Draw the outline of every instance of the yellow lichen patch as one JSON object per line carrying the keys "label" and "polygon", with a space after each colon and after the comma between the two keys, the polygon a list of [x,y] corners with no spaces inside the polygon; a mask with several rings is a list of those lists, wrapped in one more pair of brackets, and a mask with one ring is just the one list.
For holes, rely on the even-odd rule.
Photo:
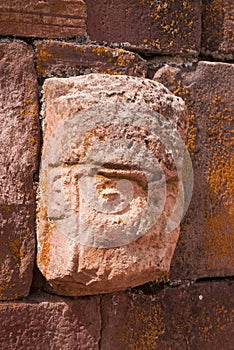
{"label": "yellow lichen patch", "polygon": [[117,58],[117,62],[119,66],[127,66],[131,64],[135,59],[135,55],[134,54],[130,54],[126,56],[124,55],[119,55]]}
{"label": "yellow lichen patch", "polygon": [[[212,253],[211,257],[212,261],[208,264],[212,266],[217,262],[225,261],[230,264],[234,265],[234,257],[232,253],[234,248],[234,234],[233,236],[234,228],[234,216],[225,210],[221,210],[220,212],[213,216],[209,216],[206,221],[205,226],[208,234],[206,240],[207,245]],[[230,254],[227,253],[230,251]]]}
{"label": "yellow lichen patch", "polygon": [[9,248],[13,258],[16,264],[16,268],[17,266],[19,268],[22,264],[22,260],[25,258],[26,254],[25,248],[24,245],[25,241],[27,238],[27,236],[25,234],[24,236],[18,237],[14,239],[9,242]]}
{"label": "yellow lichen patch", "polygon": [[[189,124],[188,125],[188,130],[187,134],[186,145],[190,153],[193,154],[195,150],[196,144],[197,132],[198,132],[196,124],[196,119],[194,114],[189,114],[188,117]],[[182,80],[178,80],[177,85],[173,92],[175,95],[181,97],[185,102],[187,105],[189,98],[189,90],[184,87],[181,81]],[[170,83],[173,84],[175,83],[175,78],[172,76],[170,79]],[[172,74],[169,70],[166,73],[168,77]]]}
{"label": "yellow lichen patch", "polygon": [[188,131],[187,135],[186,146],[191,154],[193,154],[195,150],[196,142],[197,132],[197,128],[195,122],[195,118],[194,114],[188,116],[189,124]]}
{"label": "yellow lichen patch", "polygon": [[[143,299],[140,306],[137,302],[133,302],[128,311],[126,332],[121,335],[121,340],[128,345],[127,350],[148,350],[157,349],[157,338],[164,332],[165,326],[164,321],[162,315],[161,308],[156,301],[150,304],[150,308],[145,308],[143,305]],[[133,331],[136,330],[137,332]]]}
{"label": "yellow lichen patch", "polygon": [[207,16],[207,20],[214,24],[216,24],[217,23],[219,19],[223,18],[224,8],[223,4],[223,0],[214,0],[211,2],[207,2],[205,6],[206,16]]}
{"label": "yellow lichen patch", "polygon": [[110,55],[108,56],[112,56],[112,53],[110,49],[106,47],[100,46],[98,46],[94,48],[93,47],[92,52],[98,55],[105,54]]}
{"label": "yellow lichen patch", "polygon": [[99,46],[92,49],[92,52],[98,55],[102,55],[107,56],[107,62],[113,65],[113,69],[111,68],[102,69],[98,69],[99,74],[100,73],[105,73],[113,75],[119,74],[123,74],[122,70],[118,68],[125,67],[129,69],[133,68],[129,66],[133,64],[136,57],[135,55],[126,51],[122,49],[116,48],[117,49],[112,49],[100,46]]}
{"label": "yellow lichen patch", "polygon": [[[209,186],[212,191],[214,195],[218,197],[218,199],[226,199],[223,203],[224,207],[225,206],[230,204],[230,201],[227,199],[234,195],[234,155],[232,154],[228,160],[223,157],[220,158],[218,163],[214,168],[214,163],[209,169]],[[218,158],[219,157],[219,153],[214,153],[214,156]],[[222,144],[222,140],[217,140],[219,141],[217,142],[221,141]],[[231,148],[231,143],[230,146]]]}
{"label": "yellow lichen patch", "polygon": [[154,40],[153,40],[150,42],[151,46],[156,48],[160,49],[160,39],[156,39]]}
{"label": "yellow lichen patch", "polygon": [[207,147],[209,155],[208,174],[208,190],[206,196],[206,208],[207,206],[205,228],[206,226],[206,244],[210,252],[211,260],[208,265],[216,266],[224,261],[228,261],[232,266],[234,263],[233,249],[234,245],[234,205],[233,201],[234,195],[234,156],[232,151],[234,144],[234,139],[231,132],[232,128],[233,112],[231,109],[227,108],[225,99],[217,93],[215,93],[210,106],[208,120],[209,124],[208,131],[208,142]]}
{"label": "yellow lichen patch", "polygon": [[203,324],[199,325],[198,330],[199,330],[198,335],[199,340],[205,341],[205,342],[209,344],[212,343],[214,344],[216,340],[217,334],[223,332],[226,328],[230,327],[231,321],[232,319],[231,310],[227,310],[225,306],[220,304],[217,300],[214,306],[213,305],[212,316],[212,321],[211,318],[207,314],[203,313],[203,317],[202,317],[204,326]]}
{"label": "yellow lichen patch", "polygon": [[42,62],[46,62],[49,59],[53,57],[53,55],[48,52],[46,47],[43,44],[39,43],[38,42],[36,49],[36,51],[35,56],[37,60],[37,64],[36,69],[39,74],[44,74],[46,72],[45,69],[42,68]]}
{"label": "yellow lichen patch", "polygon": [[[43,217],[38,217],[37,220],[43,220],[43,232],[43,236],[39,238],[38,245],[39,243],[38,248],[37,263],[43,272],[44,275],[46,275],[50,262],[51,239],[52,235],[53,223],[47,219],[47,222],[44,217],[43,219],[41,218]],[[44,212],[41,207],[41,212],[43,211]]]}
{"label": "yellow lichen patch", "polygon": [[11,211],[11,206],[9,205],[1,205],[1,207],[4,211],[9,212]]}
{"label": "yellow lichen patch", "polygon": [[[193,50],[195,47],[194,43],[188,47],[187,41],[186,39],[195,35],[193,30],[196,24],[194,22],[191,18],[191,15],[194,9],[192,7],[192,1],[190,0],[184,1],[176,4],[175,0],[168,0],[160,3],[150,0],[141,0],[142,5],[145,9],[142,11],[147,11],[150,19],[150,26],[147,28],[151,31],[149,41],[151,45],[157,49],[161,49],[158,37],[153,37],[151,33],[157,32],[158,30],[166,33],[165,39],[167,40],[167,44],[166,42],[167,49],[172,48],[180,39],[180,52],[187,52]],[[142,44],[146,44],[144,39]],[[183,45],[184,40],[187,42]]]}
{"label": "yellow lichen patch", "polygon": [[29,141],[30,145],[35,146],[36,142],[35,137],[34,138],[33,136],[29,138]]}
{"label": "yellow lichen patch", "polygon": [[12,279],[12,275],[10,269],[9,271],[9,267],[5,264],[7,263],[1,263],[0,273],[1,279],[0,287],[0,291],[5,290],[10,283],[11,279]]}
{"label": "yellow lichen patch", "polygon": [[32,115],[33,118],[38,116],[38,108],[37,101],[33,100],[31,97],[31,89],[33,89],[29,86],[28,85],[26,81],[25,86],[25,95],[24,103],[20,110],[20,117],[22,117]]}
{"label": "yellow lichen patch", "polygon": [[120,75],[125,74],[123,72],[119,71],[114,71],[110,69],[107,68],[104,72],[107,74],[114,75]]}
{"label": "yellow lichen patch", "polygon": [[185,96],[189,94],[189,91],[185,88],[183,86],[181,80],[178,80],[177,84],[177,88],[173,91],[174,94],[184,99],[187,97]]}

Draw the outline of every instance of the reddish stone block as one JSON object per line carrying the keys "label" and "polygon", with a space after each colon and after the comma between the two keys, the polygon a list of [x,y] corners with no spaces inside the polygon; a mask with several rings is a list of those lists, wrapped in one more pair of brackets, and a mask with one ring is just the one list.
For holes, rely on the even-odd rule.
{"label": "reddish stone block", "polygon": [[200,50],[201,22],[201,0],[172,1],[160,1],[140,0],[118,1],[112,0],[103,2],[99,0],[87,0],[87,31],[90,39],[100,43],[104,42],[111,43],[137,49],[143,51],[154,53],[175,54],[179,53],[197,55]]}
{"label": "reddish stone block", "polygon": [[234,257],[233,253],[234,237],[234,210],[233,195],[234,191],[233,184],[233,139],[232,135],[234,110],[233,106],[234,94],[234,68],[233,64],[200,62],[192,67],[184,68],[178,68],[166,66],[157,71],[155,79],[163,83],[173,92],[184,99],[188,108],[190,124],[188,135],[187,145],[192,156],[194,172],[194,187],[192,200],[182,228],[182,232],[173,259],[171,271],[171,279],[195,279],[210,276],[232,276],[234,272]]}
{"label": "reddish stone block", "polygon": [[145,77],[147,72],[147,62],[137,54],[120,49],[112,49],[107,47],[92,45],[78,45],[65,42],[54,41],[50,41],[36,42],[36,52],[37,72],[41,75],[48,77],[49,76],[72,76],[90,73],[124,74],[128,75]]}
{"label": "reddish stone block", "polygon": [[64,299],[46,294],[37,294],[29,297],[27,301],[9,302],[0,304],[0,316],[1,326],[0,339],[1,349],[17,349],[21,350],[30,349],[36,349],[41,350],[45,349],[94,350],[99,350],[100,326],[99,299],[98,297],[73,300],[68,298]]}
{"label": "reddish stone block", "polygon": [[138,349],[151,350],[155,349],[166,350],[170,349],[177,350],[197,349],[218,350],[232,350],[234,339],[233,306],[234,308],[233,298],[234,286],[232,282],[214,282],[198,283],[189,287],[167,288],[149,295],[145,295],[142,293],[123,293],[108,295],[102,297],[102,337],[100,343],[101,350]]}
{"label": "reddish stone block", "polygon": [[18,36],[50,38],[70,37],[75,36],[82,37],[85,35],[86,27],[86,6],[84,0],[54,0],[50,1],[40,0],[42,1],[33,0],[25,2],[18,0],[3,2],[0,3],[0,23],[1,21],[0,32],[1,35],[13,35]]}
{"label": "reddish stone block", "polygon": [[33,188],[33,175],[37,171],[40,130],[38,114],[38,105],[37,82],[34,66],[32,48],[20,42],[4,43],[3,41],[0,45],[0,82],[1,86],[0,99],[0,189],[0,235],[1,239],[0,254],[0,299],[13,299],[27,295],[30,288],[35,251],[35,229],[34,225],[35,207],[35,192]]}
{"label": "reddish stone block", "polygon": [[202,37],[202,52],[207,55],[211,56],[217,59],[227,59],[232,60],[234,57],[234,4],[233,0],[203,0],[203,10]]}

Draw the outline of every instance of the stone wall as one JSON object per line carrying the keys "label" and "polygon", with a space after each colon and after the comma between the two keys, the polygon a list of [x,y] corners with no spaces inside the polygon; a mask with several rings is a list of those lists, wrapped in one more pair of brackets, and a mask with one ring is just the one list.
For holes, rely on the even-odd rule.
{"label": "stone wall", "polygon": [[[0,349],[83,349],[120,350],[187,349],[232,350],[234,341],[233,305],[234,245],[234,212],[233,208],[234,172],[233,143],[234,90],[234,0],[128,0],[85,0],[31,0],[27,2],[17,1],[0,2],[0,101],[1,105],[0,118],[0,316],[1,323]],[[170,275],[124,291],[83,297],[71,297],[49,294],[45,279],[37,267],[36,202],[43,135],[42,131],[43,115],[41,99],[44,92],[42,86],[47,79],[52,77],[63,78],[86,75],[90,73],[98,73],[146,78],[161,83],[174,94],[185,101],[189,124],[186,142],[193,163],[194,183],[192,199],[186,215],[181,224],[180,235],[171,264]],[[49,243],[44,242],[45,250]]]}

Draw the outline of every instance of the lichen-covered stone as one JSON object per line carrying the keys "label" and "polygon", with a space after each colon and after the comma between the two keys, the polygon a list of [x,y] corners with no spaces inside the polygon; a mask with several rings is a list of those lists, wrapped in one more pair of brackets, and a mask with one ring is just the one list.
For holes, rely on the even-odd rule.
{"label": "lichen-covered stone", "polygon": [[35,257],[35,229],[34,225],[35,215],[35,192],[33,188],[33,176],[37,171],[40,130],[38,112],[37,78],[34,70],[33,51],[29,46],[20,42],[0,42],[0,82],[1,86],[0,97],[0,191],[0,236],[1,240],[0,251],[0,299],[14,299],[26,296],[29,292],[32,276],[32,270]]}
{"label": "lichen-covered stone", "polygon": [[165,1],[135,0],[122,1],[110,0],[106,2],[99,0],[87,0],[87,31],[90,38],[100,43],[104,42],[111,43],[137,49],[143,51],[154,53],[173,54],[182,54],[197,55],[200,51],[201,23],[201,0],[172,1],[170,0]]}
{"label": "lichen-covered stone", "polygon": [[233,0],[203,0],[202,23],[202,53],[206,55],[210,56],[216,59],[220,59],[233,60],[234,58],[234,4]]}
{"label": "lichen-covered stone", "polygon": [[233,275],[234,269],[234,257],[233,253],[234,235],[234,206],[233,199],[234,191],[233,172],[234,168],[233,147],[233,127],[234,109],[233,105],[234,97],[234,68],[232,64],[208,62],[201,62],[190,67],[184,68],[172,67],[167,65],[156,72],[155,79],[163,83],[174,93],[183,98],[188,108],[189,122],[187,145],[192,155],[194,174],[194,186],[193,197],[184,223],[182,232],[172,264],[171,279],[195,279],[200,277]]}
{"label": "lichen-covered stone", "polygon": [[197,283],[188,287],[168,288],[160,290],[157,288],[143,287],[134,293],[121,293],[102,296],[102,336],[100,344],[102,350],[137,349],[151,350],[155,349],[166,350],[171,349],[175,350],[196,349],[203,349],[212,350],[217,349],[228,350],[232,350],[234,338],[233,307],[234,307],[233,298],[234,286],[232,282],[224,281],[216,282]]}
{"label": "lichen-covered stone", "polygon": [[75,0],[71,1],[63,0],[43,1],[31,0],[23,3],[21,0],[15,0],[13,1],[1,1],[0,6],[0,23],[1,21],[0,32],[1,35],[14,35],[19,36],[47,38],[82,37],[85,35],[86,29],[86,3],[82,0]]}
{"label": "lichen-covered stone", "polygon": [[124,74],[128,75],[145,77],[147,72],[147,62],[137,54],[120,49],[113,49],[108,47],[93,45],[80,45],[66,42],[52,41],[36,42],[36,52],[37,72],[41,75],[47,77],[55,76],[59,77],[80,75],[90,73]]}
{"label": "lichen-covered stone", "polygon": [[1,326],[0,339],[1,349],[17,349],[21,350],[28,349],[58,349],[75,350],[79,349],[86,350],[99,350],[99,344],[101,324],[99,306],[100,301],[98,297],[88,298],[75,300],[65,299],[40,293],[29,295],[27,301],[7,302],[0,304],[0,318]]}
{"label": "lichen-covered stone", "polygon": [[[160,84],[141,78],[95,74],[80,77],[63,79],[54,78],[47,79],[44,85],[44,114],[45,120],[44,141],[40,177],[40,193],[38,223],[38,249],[37,264],[47,281],[46,289],[59,294],[72,296],[110,292],[141,284],[151,280],[168,278],[171,260],[179,232],[179,221],[172,225],[170,233],[166,232],[167,225],[174,209],[178,193],[178,176],[167,142],[171,142],[176,151],[175,136],[177,128],[183,137],[186,137],[187,121],[183,101],[172,94]],[[161,114],[159,126],[156,111]],[[168,120],[174,126],[171,132]],[[162,164],[157,168],[157,160]],[[150,198],[156,194],[155,201]],[[166,130],[170,130],[168,138]],[[157,129],[157,135],[152,132]]]}

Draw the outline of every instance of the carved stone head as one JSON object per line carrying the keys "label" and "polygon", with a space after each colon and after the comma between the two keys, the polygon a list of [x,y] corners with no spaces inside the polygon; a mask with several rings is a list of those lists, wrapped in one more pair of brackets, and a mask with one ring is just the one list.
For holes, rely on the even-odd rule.
{"label": "carved stone head", "polygon": [[44,141],[40,174],[40,190],[38,204],[38,250],[37,263],[47,282],[46,289],[62,295],[75,296],[103,293],[117,291],[158,279],[168,278],[171,260],[177,241],[180,229],[180,221],[186,208],[189,195],[185,189],[184,183],[191,179],[189,159],[183,141],[187,128],[184,103],[158,83],[143,79],[124,76],[113,76],[93,74],[88,76],[64,79],[48,79],[44,86]]}

